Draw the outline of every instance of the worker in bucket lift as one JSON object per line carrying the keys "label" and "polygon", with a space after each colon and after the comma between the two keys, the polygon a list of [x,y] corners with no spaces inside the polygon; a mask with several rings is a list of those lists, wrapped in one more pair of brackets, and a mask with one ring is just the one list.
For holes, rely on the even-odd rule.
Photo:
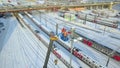
{"label": "worker in bucket lift", "polygon": [[65,28],[62,28],[61,33],[62,33],[61,38],[63,41],[68,41],[68,33]]}
{"label": "worker in bucket lift", "polygon": [[63,34],[64,36],[64,40],[67,41],[68,39],[68,32],[66,30]]}
{"label": "worker in bucket lift", "polygon": [[64,35],[63,35],[66,30],[65,28],[62,28],[61,32],[61,36],[60,36],[63,41],[64,39]]}
{"label": "worker in bucket lift", "polygon": [[62,33],[66,31],[65,27],[64,29],[63,27],[61,31]]}

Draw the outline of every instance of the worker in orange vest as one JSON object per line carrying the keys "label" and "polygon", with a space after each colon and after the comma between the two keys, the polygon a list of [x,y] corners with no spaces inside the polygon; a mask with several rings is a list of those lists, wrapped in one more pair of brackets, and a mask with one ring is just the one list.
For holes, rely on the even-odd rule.
{"label": "worker in orange vest", "polygon": [[61,39],[64,41],[68,41],[68,34],[72,33],[71,32],[67,32],[65,28],[62,28],[61,33]]}
{"label": "worker in orange vest", "polygon": [[68,36],[68,32],[66,31],[63,33],[64,37],[67,37]]}
{"label": "worker in orange vest", "polygon": [[62,28],[61,32],[63,33],[67,30],[65,28]]}
{"label": "worker in orange vest", "polygon": [[64,41],[67,41],[68,39],[68,32],[66,31],[64,32],[63,33]]}

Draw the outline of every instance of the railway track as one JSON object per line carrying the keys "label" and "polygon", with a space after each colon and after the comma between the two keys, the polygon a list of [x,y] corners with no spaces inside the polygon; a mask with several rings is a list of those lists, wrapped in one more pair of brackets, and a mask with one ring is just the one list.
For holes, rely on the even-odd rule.
{"label": "railway track", "polygon": [[[38,39],[44,43],[47,48],[48,48],[48,42],[45,42],[47,41],[43,39],[40,34],[36,33],[35,30],[32,25],[28,24],[26,20],[22,18],[22,17],[19,13],[18,17],[23,21],[25,22],[22,22],[26,25],[24,26],[27,26]],[[59,53],[55,52],[53,47],[52,50],[52,51],[55,56],[59,59],[68,67],[71,65],[62,57],[59,57]],[[75,67],[70,67],[73,68]]]}
{"label": "railway track", "polygon": [[[83,38],[81,42],[82,42],[88,46],[89,46],[95,49],[108,56],[109,56],[117,61],[120,61],[119,57],[120,59],[120,53],[116,51],[117,52],[113,53],[115,54],[110,56],[110,54],[113,50],[114,52],[114,50],[108,47],[103,45],[104,44],[99,43],[96,41],[85,36],[76,31],[75,33],[78,35],[82,38]],[[56,18],[59,20],[63,22],[65,22],[69,24],[75,25],[77,24],[71,23],[70,23],[61,19]],[[118,58],[115,57],[116,55],[117,57]],[[78,24],[77,26],[79,26]],[[95,32],[96,32],[96,31],[95,30]],[[115,44],[114,43],[114,45],[115,45]]]}
{"label": "railway track", "polygon": [[[94,61],[89,61],[90,58],[82,56],[84,57],[82,58],[80,58],[81,55],[79,53],[79,56],[77,55],[78,56],[74,55],[85,63],[89,65],[90,67],[95,68],[95,67],[100,68],[104,68],[104,66],[100,65]],[[41,29],[48,35],[49,35],[49,31],[45,30],[47,28],[43,28],[38,21],[36,21],[34,17],[33,17],[28,14],[25,14],[33,21],[33,23],[37,25],[35,26],[37,26]],[[67,49],[69,52],[71,48],[66,44],[64,43],[60,40],[57,41],[57,42]],[[73,52],[73,54],[74,54],[74,53]]]}
{"label": "railway track", "polygon": [[[104,46],[101,44],[91,39],[90,39],[87,37],[83,35],[78,32],[75,32],[75,36],[77,37],[81,37],[83,39],[80,41],[87,45],[97,50],[106,55],[112,57],[110,58],[114,58],[116,60],[113,56],[114,56],[114,55],[110,55],[112,56],[109,55],[113,50],[105,46]],[[68,25],[70,24],[75,25],[79,27],[80,26],[73,23],[67,22],[69,21],[63,21],[65,20],[61,19],[56,18],[56,19],[61,21],[62,22],[66,22],[64,24],[71,26],[72,25]],[[95,31],[90,29],[90,30],[95,32],[100,33],[99,31]],[[115,53],[115,56],[118,55],[119,55],[118,51],[116,55]],[[76,28],[76,29],[80,30],[77,28]],[[46,16],[45,18],[47,18]],[[56,22],[55,20],[54,22]],[[117,61],[119,61],[118,59]],[[52,19],[51,18],[51,20],[52,20]],[[53,24],[52,23],[52,25],[53,25]]]}

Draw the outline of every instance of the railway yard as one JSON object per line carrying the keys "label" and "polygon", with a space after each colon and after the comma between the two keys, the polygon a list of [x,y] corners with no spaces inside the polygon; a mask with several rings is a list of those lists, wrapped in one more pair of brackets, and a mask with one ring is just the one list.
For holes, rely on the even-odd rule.
{"label": "railway yard", "polygon": [[[78,11],[74,11],[72,7],[72,10],[65,10],[61,9],[57,10],[48,10],[48,9],[24,11],[16,12],[5,12],[0,13],[0,68],[119,68],[120,66],[120,15],[119,17],[120,11],[116,10],[110,10],[106,8],[104,9],[95,9],[89,10],[91,9],[86,9]],[[44,64],[47,63],[47,65]],[[56,39],[53,38],[58,38]]]}

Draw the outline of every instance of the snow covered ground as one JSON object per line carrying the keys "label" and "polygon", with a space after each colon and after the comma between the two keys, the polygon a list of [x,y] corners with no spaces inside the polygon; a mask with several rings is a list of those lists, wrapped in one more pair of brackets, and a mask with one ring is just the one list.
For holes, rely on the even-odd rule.
{"label": "snow covered ground", "polygon": [[[70,62],[70,56],[71,54],[64,48],[59,44],[55,42],[54,45],[56,45],[58,49],[58,53],[68,62]],[[89,68],[89,66],[84,63],[74,56],[73,57],[72,62],[72,66],[75,68],[84,67]],[[24,16],[24,17],[30,24],[34,26],[34,28],[38,30],[39,32],[40,30],[41,36],[40,34],[41,38],[42,38],[46,40],[46,42],[49,42],[49,37],[43,32],[34,24],[32,23],[28,17]],[[45,27],[46,31],[47,30],[49,30],[47,31],[51,30],[52,27],[53,29],[53,26],[51,25],[49,24],[51,23],[47,23],[47,25],[45,24],[41,26]],[[42,18],[42,23],[46,22],[45,21],[44,22]],[[50,29],[48,27],[50,26],[52,26],[50,28]],[[46,29],[46,28],[47,26],[47,29]]]}
{"label": "snow covered ground", "polygon": [[[96,18],[99,19],[107,21],[111,21],[115,22],[118,21],[118,28],[115,29],[110,27],[105,26],[94,23],[92,23],[88,21],[87,20],[85,25],[92,27],[95,29],[101,30],[105,30],[105,32],[118,33],[120,34],[119,28],[120,30],[120,26],[119,22],[120,22],[119,18],[113,16],[116,16],[116,14],[120,11],[114,11],[116,10],[112,11],[111,11],[107,9],[102,9],[104,10],[99,9],[94,11],[97,13],[100,13],[97,11],[100,11],[101,13],[101,11],[105,13],[110,17],[106,18],[108,17],[100,17]],[[87,14],[97,15],[94,13],[92,13],[92,10],[85,10],[87,11],[82,11],[82,13]],[[83,20],[79,20],[81,19],[76,18],[75,22],[82,23],[85,21]],[[110,16],[111,14],[112,16]],[[88,18],[88,15],[87,16]]]}
{"label": "snow covered ground", "polygon": [[[93,50],[90,48],[79,42],[80,43],[74,43],[74,47],[75,46],[81,49],[84,54],[85,52],[85,54],[93,59],[99,63],[103,65],[105,65],[107,61],[107,59],[108,57],[104,55],[97,51]],[[109,68],[118,68],[119,64],[119,63],[111,59],[110,63],[108,67]],[[53,18],[52,20],[52,16],[46,15],[46,17],[47,21],[49,17],[49,22],[52,23],[56,24],[55,20],[56,21],[58,22],[56,23],[60,23],[62,22],[58,21],[55,19]],[[52,29],[50,30],[55,30],[50,28],[55,26],[54,25],[50,26],[52,25],[47,24],[48,26],[46,27]],[[39,20],[39,15],[36,15],[35,18]],[[86,31],[84,32],[91,32],[88,30]],[[74,26],[72,25],[73,26],[68,26],[70,27]],[[81,30],[85,31],[82,29],[81,29]],[[93,33],[92,31],[91,33]],[[33,15],[34,15],[34,14],[33,13]],[[42,17],[43,17],[43,16],[42,15]],[[43,19],[42,18],[42,20],[43,20]],[[53,20],[54,20],[54,21],[53,22]],[[45,21],[44,20],[44,22],[45,22]],[[63,27],[63,26],[62,25],[62,27]],[[111,65],[110,66],[110,64],[111,64]]]}
{"label": "snow covered ground", "polygon": [[[26,28],[22,28],[18,23],[16,19],[15,21],[15,18],[11,17],[13,18],[10,18],[6,21],[10,21],[7,23],[9,23],[9,27],[6,28],[6,31],[4,35],[3,33],[2,36],[6,35],[5,36],[4,42],[3,40],[4,39],[0,40],[0,42],[3,42],[3,44],[3,45],[0,44],[0,46],[3,46],[3,47],[0,53],[0,68],[42,68],[45,60],[45,56],[47,51],[47,49],[44,44],[40,42],[32,33],[31,31]],[[57,65],[54,64],[54,60],[57,58],[51,53],[50,59],[48,64],[48,68],[68,68],[60,61],[59,60]]]}
{"label": "snow covered ground", "polygon": [[[96,31],[88,30],[88,29],[85,29],[78,26],[72,24],[69,24],[69,26],[68,26],[70,28],[70,27],[75,27],[76,28],[76,32],[80,34],[83,36],[87,37],[88,38],[90,39],[93,40],[101,44],[101,45],[106,46],[114,50],[118,51],[118,52],[120,52],[120,49],[117,50],[116,49],[120,47],[119,44],[120,44],[120,41],[119,38],[120,38],[120,35],[115,33],[104,32],[104,31],[101,32],[100,30],[100,33],[99,32],[95,32]],[[59,21],[59,20],[56,20],[57,23],[59,23],[64,21]],[[117,36],[118,39],[110,37],[113,36],[116,37]],[[60,18],[57,15],[56,17]],[[102,41],[103,39],[104,41]],[[50,14],[49,14],[50,17]],[[53,17],[55,19],[55,18]],[[115,36],[115,35],[117,35]],[[52,16],[51,17],[52,17]],[[91,24],[92,25],[92,24]]]}
{"label": "snow covered ground", "polygon": [[[102,62],[103,65],[105,65],[107,61],[107,56],[105,56],[101,54],[100,55],[98,51],[95,53],[96,52],[89,49],[84,49],[85,48],[85,45],[84,44],[79,43],[80,46],[83,45],[83,48],[79,47],[79,48],[83,49],[83,50],[85,52],[84,50],[88,50],[86,52],[89,56],[93,57],[96,61],[98,61],[98,62]],[[112,66],[110,65],[110,67],[115,67],[116,66],[118,68],[119,65],[119,63],[112,64],[114,62],[114,60],[111,61]],[[87,52],[91,52],[91,53],[87,53]],[[104,57],[104,59],[102,59],[102,57]],[[50,16],[49,18],[51,18]],[[54,21],[53,23],[55,23]],[[76,45],[78,47],[78,45]],[[92,54],[92,55],[89,54]],[[104,64],[103,61],[104,61]],[[97,53],[98,52],[98,54]],[[94,55],[92,56],[92,55]],[[52,20],[52,19],[51,20]],[[59,21],[58,21],[59,22]],[[85,31],[86,32],[86,31]],[[81,45],[80,44],[81,44]],[[92,52],[91,51],[92,51]],[[93,54],[92,54],[93,53]],[[97,55],[96,54],[97,54]],[[101,56],[101,57],[100,56]],[[105,57],[106,57],[106,58]],[[101,59],[100,59],[101,58]],[[106,60],[105,60],[106,59]]]}
{"label": "snow covered ground", "polygon": [[[14,30],[15,26],[16,28],[16,23],[13,24],[12,22],[16,22],[15,18],[14,17],[12,18],[5,18],[7,19],[3,18],[0,18],[0,21],[4,23],[4,25],[1,29],[0,27],[1,34],[0,32],[0,52],[2,48],[5,43],[5,41],[6,43],[8,39]],[[4,28],[5,28],[5,30],[1,30]],[[10,23],[9,24],[9,22],[10,22]],[[11,25],[11,23],[12,23],[12,24]]]}
{"label": "snow covered ground", "polygon": [[[23,28],[19,25],[17,21],[14,17],[11,17],[6,19],[2,19],[0,20],[6,23],[4,27],[5,27],[5,30],[2,30],[1,34],[0,32],[0,46],[1,50],[0,55],[0,68],[42,68],[44,63],[46,53],[47,49],[32,33],[27,28]],[[84,44],[80,42],[76,42],[75,41],[74,46],[80,48],[81,51],[85,54],[99,63],[105,66],[105,65],[107,61],[108,57],[102,54],[97,51],[90,48],[84,45]],[[43,18],[41,20],[42,24],[46,26],[48,29],[53,30],[54,30],[55,33],[55,27],[56,21],[59,23],[62,23],[59,21],[54,19],[54,17],[52,20],[52,17],[48,15],[45,15],[49,17],[47,18],[46,16],[46,22]],[[54,64],[54,60],[57,59],[53,54],[51,54],[49,63],[48,68],[66,68],[66,67],[60,60],[57,65]],[[69,56],[70,54],[62,47],[58,46],[60,54],[64,56],[64,57],[69,63]],[[119,68],[120,63],[113,61],[115,60],[111,59],[110,60],[108,67],[109,68]],[[75,65],[82,66],[82,67],[86,66],[85,64],[74,57],[73,58],[72,63]],[[89,30],[84,30],[86,29],[78,28],[80,29],[84,32],[89,32]],[[39,15],[37,15],[34,17],[40,21]],[[43,39],[47,36],[43,33],[41,32],[44,36],[40,35],[44,38]],[[65,25],[61,25],[60,28],[64,26],[67,26]],[[36,26],[32,24],[35,28]],[[26,17],[25,18],[30,22]],[[43,17],[45,17],[44,14]],[[48,19],[49,22],[47,22]],[[50,24],[51,22],[52,24],[52,25]],[[68,26],[71,27],[71,26],[72,25]],[[39,30],[38,27],[37,30]],[[90,32],[93,33],[95,32]],[[69,44],[68,41],[67,43]],[[59,31],[60,33],[60,30]]]}

